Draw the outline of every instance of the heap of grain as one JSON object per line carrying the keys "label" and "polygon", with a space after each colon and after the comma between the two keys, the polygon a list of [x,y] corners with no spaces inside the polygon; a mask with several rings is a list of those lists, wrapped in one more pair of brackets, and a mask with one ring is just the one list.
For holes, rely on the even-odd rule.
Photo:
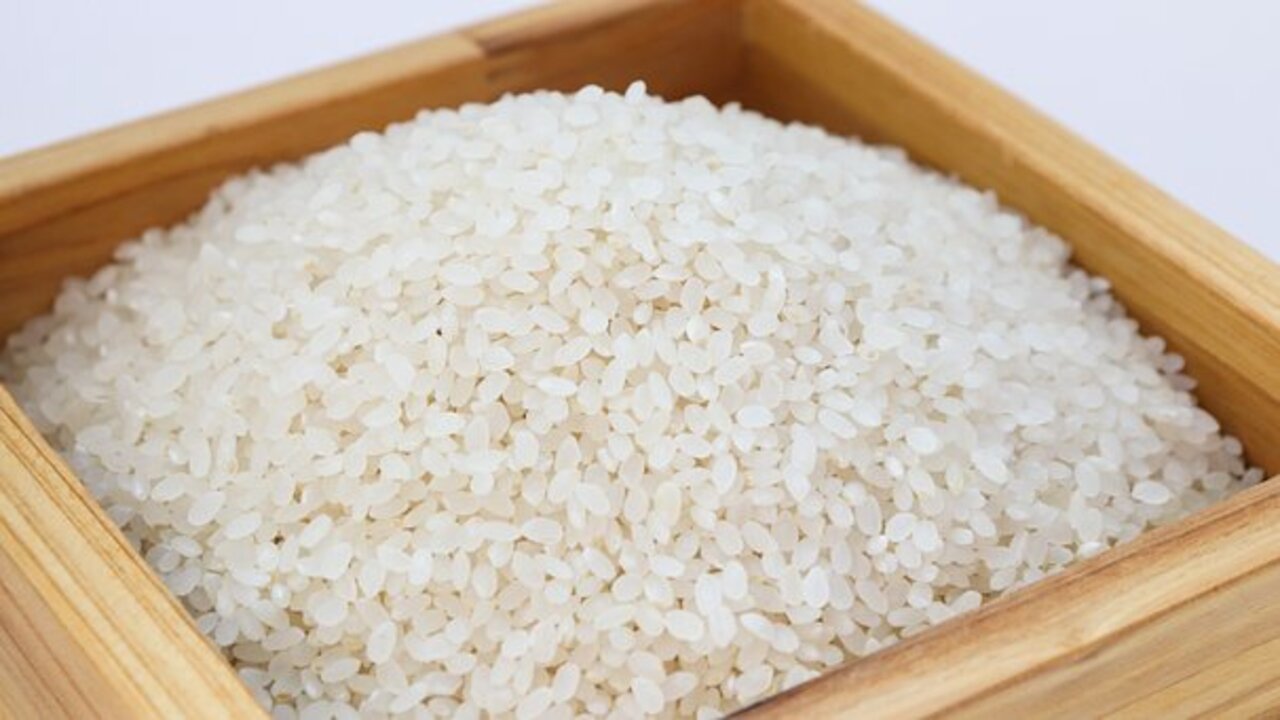
{"label": "heap of grain", "polygon": [[10,339],[0,376],[276,717],[436,716],[717,715],[886,645],[1256,481],[1235,441],[1192,401],[1179,359],[1136,329],[1099,280],[1067,265],[1067,247],[975,190],[911,165],[901,154],[694,99],[666,104],[634,86],[623,96],[588,88],[574,95],[537,93],[422,115],[301,161],[230,181],[188,223],[125,244],[110,267],[65,289],[52,312]]}

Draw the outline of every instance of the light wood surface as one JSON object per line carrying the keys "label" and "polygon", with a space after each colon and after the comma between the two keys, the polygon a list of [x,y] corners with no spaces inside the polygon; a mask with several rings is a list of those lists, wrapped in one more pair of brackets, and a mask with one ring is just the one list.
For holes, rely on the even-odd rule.
{"label": "light wood surface", "polygon": [[1271,637],[1252,646],[1245,642],[1240,643],[1226,659],[1193,675],[1174,681],[1111,713],[1116,720],[1147,720],[1151,718],[1195,717],[1202,718],[1231,716],[1242,717],[1275,716],[1280,705],[1280,677],[1268,671],[1259,671],[1280,665],[1280,638]]}
{"label": "light wood surface", "polygon": [[[557,4],[0,162],[0,336],[47,308],[63,277],[89,273],[108,259],[115,245],[149,226],[174,222],[196,207],[222,178],[249,167],[292,158],[431,107],[492,98],[504,92],[542,87],[570,89],[592,81],[617,89],[638,77],[669,98],[698,93],[907,147],[915,157],[984,187],[1072,242],[1081,264],[1108,277],[1146,329],[1168,336],[1201,383],[1201,400],[1242,437],[1251,458],[1280,473],[1280,270],[1042,117],[859,5],[840,0],[602,0]],[[1255,713],[1280,703],[1280,554],[1280,485],[1273,482],[864,661],[860,661],[749,711],[761,717],[1090,716],[1107,712],[1130,718]],[[257,712],[230,670],[0,389],[0,717],[253,717]]]}

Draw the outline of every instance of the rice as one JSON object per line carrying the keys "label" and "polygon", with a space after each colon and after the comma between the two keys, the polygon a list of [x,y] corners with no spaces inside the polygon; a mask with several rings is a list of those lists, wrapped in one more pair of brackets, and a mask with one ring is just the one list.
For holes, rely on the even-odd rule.
{"label": "rice", "polygon": [[90,280],[69,282],[52,311],[9,339],[0,377],[276,718],[719,715],[885,646],[1221,498],[1261,477],[1189,393],[1193,384],[1159,338],[1143,337],[1100,280],[1068,265],[1067,246],[978,191],[910,164],[899,150],[864,145],[697,98],[667,104],[634,85],[623,96],[589,87],[573,95],[537,93],[429,113],[292,164],[230,180],[185,225],[144,233]]}

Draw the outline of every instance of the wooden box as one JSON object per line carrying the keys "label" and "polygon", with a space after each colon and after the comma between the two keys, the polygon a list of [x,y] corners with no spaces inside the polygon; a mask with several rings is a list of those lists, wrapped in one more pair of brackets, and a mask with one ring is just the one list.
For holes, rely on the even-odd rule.
{"label": "wooden box", "polygon": [[[1280,471],[1280,269],[1027,107],[851,0],[604,0],[542,8],[0,162],[0,336],[48,307],[63,278],[88,273],[109,259],[114,245],[149,226],[173,223],[204,202],[208,191],[229,174],[318,149],[432,106],[450,105],[533,88],[573,89],[590,82],[618,89],[637,77],[668,98],[695,93],[907,148],[914,158],[997,192],[1002,200],[1071,241],[1079,264],[1109,279],[1146,330],[1166,336],[1200,383],[1200,398],[1269,473]],[[751,708],[745,714],[763,717],[1093,716],[1161,717],[1262,711],[1280,706],[1280,487],[1274,481],[896,646]],[[235,675],[4,393],[0,390],[0,715],[16,717],[262,717]]]}

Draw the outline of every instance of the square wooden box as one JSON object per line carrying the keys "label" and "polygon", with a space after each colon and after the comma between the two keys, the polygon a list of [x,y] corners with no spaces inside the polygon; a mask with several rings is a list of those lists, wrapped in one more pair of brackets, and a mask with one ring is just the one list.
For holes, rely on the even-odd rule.
{"label": "square wooden box", "polygon": [[[668,98],[695,93],[907,148],[915,158],[997,192],[1001,199],[1072,242],[1078,263],[1107,277],[1145,329],[1167,337],[1200,383],[1200,398],[1269,473],[1280,471],[1280,269],[1011,97],[851,0],[603,0],[542,8],[0,162],[0,337],[48,306],[64,277],[86,274],[107,261],[115,245],[149,226],[173,223],[201,204],[212,187],[230,174],[332,145],[357,131],[409,117],[420,107],[451,105],[534,88],[574,89],[588,82],[619,89],[637,77]],[[1048,716],[1242,714],[1280,708],[1280,483],[1271,482],[871,657],[751,708],[746,714],[766,717]],[[0,389],[0,717],[262,717],[244,686]]]}

